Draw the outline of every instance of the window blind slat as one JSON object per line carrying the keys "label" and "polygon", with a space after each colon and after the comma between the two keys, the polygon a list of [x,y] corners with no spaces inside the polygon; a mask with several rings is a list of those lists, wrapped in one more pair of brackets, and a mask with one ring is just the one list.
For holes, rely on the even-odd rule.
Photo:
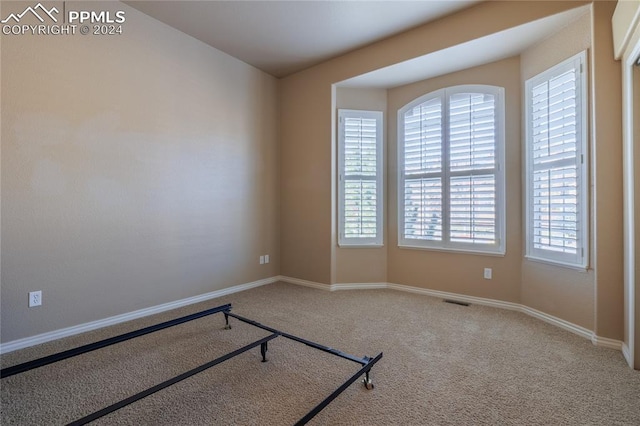
{"label": "window blind slat", "polygon": [[442,240],[442,183],[440,178],[432,179],[405,179],[404,202],[405,207],[404,222],[404,234],[406,238],[413,239],[437,241]]}
{"label": "window blind slat", "polygon": [[441,103],[439,99],[432,99],[408,111],[404,116],[404,144],[405,160],[404,158],[405,172],[409,175],[419,173],[426,171],[440,171],[442,158],[442,119],[441,115],[442,107]]}

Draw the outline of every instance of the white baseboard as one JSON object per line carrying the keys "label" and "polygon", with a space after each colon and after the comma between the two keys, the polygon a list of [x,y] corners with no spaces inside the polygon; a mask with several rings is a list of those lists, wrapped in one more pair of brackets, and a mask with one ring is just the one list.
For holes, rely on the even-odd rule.
{"label": "white baseboard", "polygon": [[558,327],[592,341],[595,346],[596,342],[594,340],[594,333],[590,330],[562,319],[523,305],[521,305],[520,311],[550,324]]}
{"label": "white baseboard", "polygon": [[[615,349],[621,351],[623,350],[624,343],[621,341],[595,335],[593,332],[591,339],[594,345],[604,347]],[[623,354],[624,356],[624,351]]]}
{"label": "white baseboard", "polygon": [[285,276],[279,276],[278,279],[283,282],[318,289],[327,291],[348,290],[384,289],[388,287],[388,283],[342,283],[329,285],[306,280],[299,279]]}
{"label": "white baseboard", "polygon": [[434,290],[426,289],[391,283],[387,283],[387,288],[407,292],[435,297],[437,298],[448,299],[462,302],[479,304],[481,305],[511,310],[520,310],[520,305],[514,303],[495,300],[493,299],[484,298]]}
{"label": "white baseboard", "polygon": [[43,343],[101,328],[159,313],[208,300],[224,296],[279,281],[279,277],[273,277],[238,285],[195,296],[119,315],[78,325],[8,342],[0,345],[0,354],[6,353]]}
{"label": "white baseboard", "polygon": [[632,359],[630,347],[628,346],[626,342],[623,342],[622,347],[622,353],[630,368],[634,368],[634,360]]}
{"label": "white baseboard", "polygon": [[341,283],[339,284],[335,284],[331,285],[331,291],[342,290],[357,290],[378,289],[383,289],[388,288],[387,283],[366,283],[362,284],[356,283]]}
{"label": "white baseboard", "polygon": [[339,290],[374,289],[390,289],[440,298],[504,309],[518,311],[578,335],[584,338],[591,340],[594,345],[624,351],[623,341],[597,336],[593,331],[565,320],[521,304],[491,299],[446,292],[415,287],[392,283],[360,283],[338,284],[328,285],[284,276],[280,276],[279,281],[332,291]]}
{"label": "white baseboard", "polygon": [[277,276],[278,280],[284,282],[297,285],[323,290],[330,291],[332,290],[331,286],[327,284],[323,284],[306,280],[289,277],[283,276]]}
{"label": "white baseboard", "polygon": [[427,289],[391,283],[343,283],[330,285],[284,276],[273,277],[234,286],[204,294],[135,311],[128,313],[41,334],[0,344],[0,354],[6,353],[43,343],[143,317],[231,294],[280,281],[293,284],[327,291],[350,290],[383,289],[390,289],[446,299],[517,311],[524,313],[588,339],[595,345],[620,350],[629,363],[630,350],[621,341],[597,336],[592,331],[564,320],[526,306],[510,302]]}

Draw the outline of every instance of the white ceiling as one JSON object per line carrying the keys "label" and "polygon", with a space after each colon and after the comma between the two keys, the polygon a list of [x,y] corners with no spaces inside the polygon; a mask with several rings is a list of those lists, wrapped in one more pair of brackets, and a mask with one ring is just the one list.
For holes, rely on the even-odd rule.
{"label": "white ceiling", "polygon": [[[426,0],[416,1],[394,0],[318,1],[300,0],[286,1],[256,0],[200,1],[124,1],[129,5],[169,25],[276,77],[283,77],[345,53],[473,5],[482,0]],[[353,87],[393,87],[492,62],[516,55],[559,30],[589,11],[588,5],[490,35],[343,81],[339,85]]]}
{"label": "white ceiling", "polygon": [[152,17],[243,61],[277,77],[283,77],[344,53],[372,43],[475,4],[480,0],[412,1],[397,0],[371,1],[237,1],[124,1],[129,5]]}
{"label": "white ceiling", "polygon": [[339,86],[354,87],[390,88],[458,71],[515,56],[544,39],[557,32],[590,11],[587,5],[519,26],[515,27],[420,57],[396,64],[340,82]]}

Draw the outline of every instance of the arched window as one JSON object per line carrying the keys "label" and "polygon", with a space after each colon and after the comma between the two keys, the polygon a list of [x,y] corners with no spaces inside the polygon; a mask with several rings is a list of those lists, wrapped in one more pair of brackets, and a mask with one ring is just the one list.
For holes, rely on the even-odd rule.
{"label": "arched window", "polygon": [[398,163],[399,246],[505,254],[504,151],[504,88],[482,85],[462,85],[439,90],[420,97],[398,111]]}

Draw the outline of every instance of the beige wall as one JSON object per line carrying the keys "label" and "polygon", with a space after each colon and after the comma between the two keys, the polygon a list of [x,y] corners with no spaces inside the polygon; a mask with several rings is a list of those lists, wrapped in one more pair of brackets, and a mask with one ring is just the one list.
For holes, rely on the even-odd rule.
{"label": "beige wall", "polygon": [[624,53],[628,42],[635,28],[636,24],[640,19],[640,0],[623,0],[617,2],[613,17],[612,16],[613,26],[613,31],[614,51],[616,55],[616,59],[620,59]]}
{"label": "beige wall", "polygon": [[[594,273],[580,276],[522,262],[522,204],[508,202],[506,257],[497,257],[399,249],[395,245],[395,141],[388,139],[387,248],[372,251],[337,249],[335,227],[335,111],[338,99],[334,83],[582,5],[580,1],[486,2],[277,81],[271,77],[117,2],[107,7],[127,10],[126,34],[116,37],[1,37],[2,140],[2,338],[4,342],[143,308],[278,274],[321,283],[385,281],[515,302],[526,301],[546,312],[595,330],[600,337],[622,338],[622,270],[621,199],[620,68],[613,60],[611,17],[615,2],[599,2],[594,6],[591,60]],[[521,200],[521,67],[518,57],[389,91],[387,118],[395,116],[397,107],[437,86],[465,83],[497,84],[507,88],[507,198]],[[43,307],[27,309],[27,291],[43,290]],[[483,267],[493,267],[494,280],[482,280]],[[271,264],[258,266],[258,255],[271,254]],[[395,136],[395,120],[387,120],[387,135]],[[11,7],[24,8],[3,1],[1,13],[4,17]],[[593,289],[590,299],[582,284]],[[543,293],[558,303],[541,300]],[[386,257],[387,263],[370,264]]]}
{"label": "beige wall", "polygon": [[331,248],[335,240],[335,230],[333,225],[332,180],[332,122],[333,110],[331,85],[307,85],[304,79],[298,79],[294,76],[286,80],[281,80],[280,89],[280,141],[281,145],[280,170],[281,275],[328,284],[332,283],[332,257]]}
{"label": "beige wall", "polygon": [[[387,282],[387,249],[388,245],[387,226],[383,228],[385,246],[372,248],[342,248],[333,243],[335,262],[335,283],[372,283]],[[387,109],[387,89],[373,89],[336,87],[336,109],[347,109],[383,111],[384,115],[383,120],[383,143],[386,150],[388,114]],[[386,208],[388,199],[386,185],[383,194]],[[382,221],[386,224],[388,212],[385,207]],[[383,161],[384,176],[386,179],[386,162]]]}
{"label": "beige wall", "polygon": [[[1,36],[2,171],[2,341],[5,342],[193,296],[279,274],[279,200],[277,120],[278,82],[272,77],[120,3],[110,2],[99,7],[127,11],[123,36]],[[43,307],[27,308],[27,291],[43,290]],[[14,9],[24,10],[25,4],[2,3],[2,17]],[[257,256],[270,253],[271,264],[259,266]]]}
{"label": "beige wall", "polygon": [[[553,315],[590,329],[594,328],[594,272],[592,267],[587,271],[580,271],[523,259],[522,264],[522,279],[521,302],[533,308]],[[525,81],[545,70],[582,51],[591,49],[591,14],[588,10],[584,15],[561,31],[529,49],[521,54],[521,84],[524,85]],[[589,216],[594,217],[594,210],[592,201]],[[591,189],[589,199],[593,201],[593,189]],[[590,177],[589,181],[593,184],[594,180]],[[589,262],[593,266],[593,259]]]}
{"label": "beige wall", "polygon": [[[393,283],[513,302],[519,302],[520,262],[522,253],[521,224],[521,186],[520,93],[520,68],[518,56],[497,62],[392,89],[388,93],[389,118],[388,134],[389,140],[389,169],[388,270],[389,281]],[[397,111],[416,98],[439,89],[462,84],[486,84],[505,88],[505,144],[506,178],[506,256],[494,256],[399,248],[397,238]],[[483,275],[485,267],[493,269],[493,280],[484,280]]]}
{"label": "beige wall", "polygon": [[592,102],[592,164],[594,183],[595,228],[594,232],[595,268],[595,319],[594,330],[597,335],[622,340],[623,336],[623,274],[622,153],[622,90],[620,62],[614,60],[611,18],[617,3],[602,1],[593,3],[592,24],[591,92]]}
{"label": "beige wall", "polygon": [[[585,34],[576,29],[585,27],[586,17],[565,31],[567,39],[552,47],[553,55],[534,50],[523,55],[522,75],[519,59],[515,58],[401,88],[389,90],[387,117],[392,117],[398,107],[437,86],[462,83],[491,83],[507,87],[507,156],[508,172],[507,255],[502,257],[456,254],[419,250],[397,249],[396,242],[394,121],[388,118],[387,277],[390,282],[528,304],[535,308],[596,331],[599,336],[620,339],[622,335],[622,260],[621,203],[620,98],[619,67],[613,60],[610,20],[615,2],[599,2],[594,7],[591,68],[592,84],[590,97],[593,116],[592,140],[593,230],[593,271],[584,273],[523,261],[522,221],[521,120],[521,84],[524,75],[545,69],[566,52],[573,50],[585,40]],[[329,284],[336,281],[343,257],[336,256],[332,198],[335,179],[332,167],[332,84],[390,65],[585,4],[581,2],[484,2],[474,7],[311,68],[282,80],[281,102],[282,150],[281,162],[282,196],[282,275]],[[482,279],[483,267],[494,268],[494,279],[490,281]]]}
{"label": "beige wall", "polygon": [[332,133],[332,84],[390,65],[449,47],[578,6],[585,3],[572,1],[562,2],[485,2],[455,14],[326,62],[281,80],[281,237],[282,275],[328,284],[335,280],[333,256],[335,237],[333,217],[333,190],[335,186],[335,175],[332,171],[333,157],[332,152],[334,139]]}

